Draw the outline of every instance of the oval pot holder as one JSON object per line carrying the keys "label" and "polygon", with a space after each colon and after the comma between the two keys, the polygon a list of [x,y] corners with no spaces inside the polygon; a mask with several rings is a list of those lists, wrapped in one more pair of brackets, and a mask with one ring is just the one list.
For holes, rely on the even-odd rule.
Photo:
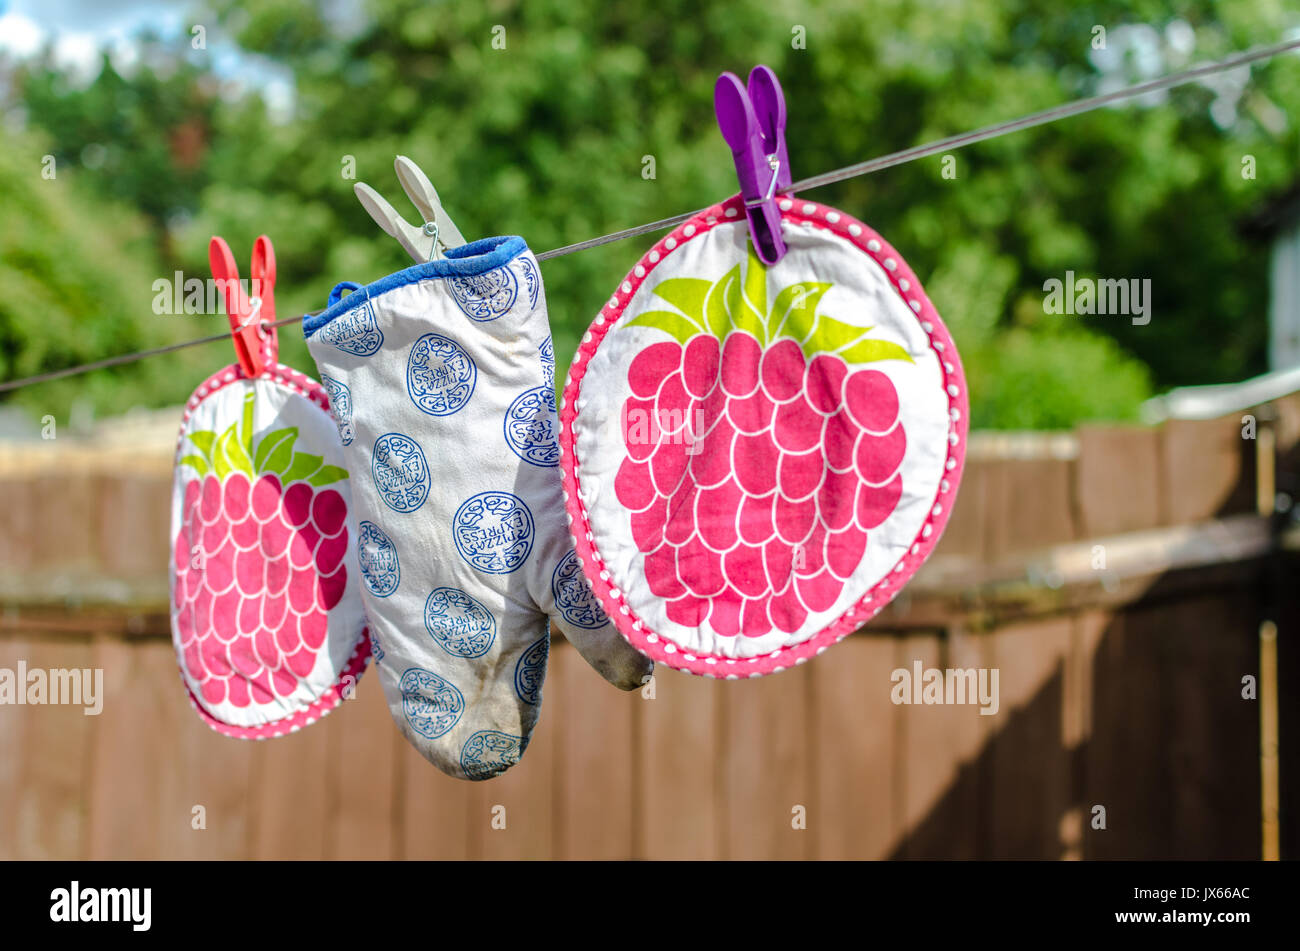
{"label": "oval pot holder", "polygon": [[350,491],[341,442],[350,439],[348,422],[336,426],[322,385],[285,366],[273,363],[252,380],[234,363],[199,385],[187,404],[178,443],[172,498],[171,625],[183,681],[201,718],[220,733],[245,739],[279,736],[314,722],[349,696],[370,655],[364,613],[357,590],[358,569],[349,520]]}
{"label": "oval pot holder", "polygon": [[779,200],[787,254],[766,268],[752,252],[742,201],[738,196],[695,215],[654,246],[626,277],[582,340],[563,396],[561,444],[567,511],[579,558],[598,598],[627,640],[657,661],[697,674],[735,679],[776,672],[809,659],[877,614],[928,557],[948,519],[962,470],[967,428],[967,396],[959,358],[947,331],[908,265],[877,233],[847,214],[800,198]]}

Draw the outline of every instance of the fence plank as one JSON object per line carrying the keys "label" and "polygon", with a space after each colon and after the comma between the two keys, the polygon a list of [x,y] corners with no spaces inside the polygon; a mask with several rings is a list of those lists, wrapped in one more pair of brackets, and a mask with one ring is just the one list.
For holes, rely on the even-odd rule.
{"label": "fence plank", "polygon": [[179,683],[171,647],[161,640],[139,645],[102,637],[95,644],[95,665],[104,669],[104,710],[94,723],[89,810],[89,857],[93,859],[153,859],[163,854],[163,844],[174,845],[172,824],[190,820],[177,814],[172,798],[174,766],[168,755],[176,746]]}
{"label": "fence plank", "polygon": [[808,665],[814,684],[812,728],[815,732],[815,808],[810,809],[809,830],[815,840],[815,855],[822,859],[875,859],[887,857],[894,849],[902,833],[899,709],[889,700],[890,673],[897,665],[895,639],[891,636],[854,634]]}
{"label": "fence plank", "polygon": [[1254,512],[1254,443],[1243,439],[1240,417],[1234,416],[1205,421],[1170,420],[1161,427],[1161,461],[1163,480],[1163,524],[1180,524],[1202,520],[1218,515]]}
{"label": "fence plank", "polygon": [[1060,858],[1064,852],[1060,830],[1070,808],[1071,757],[1064,743],[1065,662],[1070,649],[1072,628],[1069,617],[1003,627],[992,636],[991,665],[999,670],[1000,709],[997,715],[989,718],[996,733],[989,747],[991,774],[990,856],[997,859]]}
{"label": "fence plank", "polygon": [[1088,778],[1086,767],[1089,746],[1093,741],[1095,726],[1097,685],[1094,680],[1098,654],[1111,617],[1106,611],[1088,610],[1073,617],[1070,645],[1065,661],[1063,712],[1064,744],[1070,761],[1069,806],[1061,824],[1062,859],[1077,860],[1085,857],[1084,841],[1091,831],[1091,802],[1088,798]]}
{"label": "fence plank", "polygon": [[0,508],[0,566],[6,574],[29,570],[40,529],[36,519],[37,500],[41,491],[39,482],[28,476],[10,476],[0,476],[0,497],[6,501]]}
{"label": "fence plank", "polygon": [[[94,530],[97,522],[95,510],[98,477],[74,473],[44,475],[28,501],[32,504],[32,524],[35,528],[24,568],[35,571],[86,572],[96,565],[92,554],[95,550]],[[158,564],[161,571],[165,561]]]}
{"label": "fence plank", "polygon": [[[243,860],[249,859],[251,771],[255,750],[254,742],[223,736],[210,728],[192,711],[176,672],[174,655],[169,646],[163,656],[176,687],[169,715],[177,720],[173,751],[175,778],[168,786],[175,789],[167,810],[170,847],[160,858]],[[202,806],[202,828],[195,829],[194,806]]]}
{"label": "fence plank", "polygon": [[967,458],[956,501],[943,534],[933,553],[933,558],[983,558],[989,532],[987,521],[987,495],[990,489],[990,467],[996,464],[983,460]]}
{"label": "fence plank", "polygon": [[635,718],[643,701],[639,692],[625,693],[604,682],[567,643],[554,642],[546,690],[548,714],[556,720],[556,857],[568,859],[624,859],[634,856],[637,818],[634,808]]}
{"label": "fence plank", "polygon": [[[1162,763],[1164,743],[1161,694],[1167,689],[1165,678],[1158,674],[1162,669],[1160,638],[1166,622],[1164,612],[1137,606],[1115,614],[1103,633],[1095,658],[1093,674],[1093,730],[1085,755],[1086,780],[1084,857],[1092,859],[1153,859],[1169,855],[1168,789]],[[1105,829],[1093,829],[1093,809],[1105,807]]]}
{"label": "fence plank", "polygon": [[162,477],[149,477],[140,474],[120,475],[103,475],[96,477],[94,489],[94,540],[98,562],[112,566],[113,577],[125,579],[147,579],[157,576],[167,563],[170,544],[170,480]]}
{"label": "fence plank", "polygon": [[400,824],[396,834],[397,854],[404,859],[434,860],[454,860],[478,857],[471,852],[470,819],[471,783],[445,775],[418,753],[398,732],[390,717],[389,729],[395,736],[400,795]]}
{"label": "fence plank", "polygon": [[318,860],[326,857],[327,824],[330,816],[329,805],[334,792],[328,754],[331,744],[330,733],[341,728],[339,721],[348,712],[336,710],[323,719],[290,735],[256,743],[253,754],[252,771],[253,779],[251,845],[252,858],[260,859]]}
{"label": "fence plank", "polygon": [[[905,835],[893,857],[913,859],[977,857],[980,845],[980,765],[977,760],[984,728],[977,704],[947,705],[918,705],[913,702],[896,707],[900,723],[899,759],[901,763],[903,800],[901,812]],[[980,640],[961,635],[956,646],[934,634],[908,636],[897,640],[896,667],[905,670],[915,691],[915,663],[920,662],[922,671],[960,666],[978,670],[982,665]]]}
{"label": "fence plank", "polygon": [[[154,850],[149,858],[246,859],[248,855],[250,769],[254,750],[252,743],[223,736],[210,729],[194,712],[182,685],[172,644],[159,639],[128,641],[133,676],[150,687],[159,718],[150,741],[150,764],[144,773],[145,780],[156,783]],[[133,704],[129,709],[131,731],[140,730],[140,717],[151,707]]]}
{"label": "fence plank", "polygon": [[1074,540],[1079,536],[1073,512],[1073,462],[1053,458],[991,462],[987,467],[986,522],[988,533],[986,557],[992,561],[1012,553],[1030,551]]}
{"label": "fence plank", "polygon": [[[815,795],[813,759],[821,738],[813,733],[814,664],[806,664],[756,680],[715,683],[724,716],[721,748],[722,780],[717,798],[724,843],[719,857],[731,859],[806,859],[816,856],[815,830],[829,820],[819,809]],[[794,809],[802,809],[802,824],[796,829]],[[843,643],[831,649],[838,652],[847,645]]]}
{"label": "fence plank", "polygon": [[[14,759],[2,769],[12,778],[8,794],[0,793],[4,808],[4,842],[0,850],[15,859],[77,859],[84,854],[86,835],[84,802],[86,757],[95,716],[86,716],[83,706],[67,705],[3,707],[0,717],[8,726],[0,731],[8,735]],[[21,637],[3,640],[0,665],[16,671],[18,660],[26,661],[27,670],[94,668],[90,645],[73,641],[43,641]]]}
{"label": "fence plank", "polygon": [[639,835],[642,848],[638,857],[653,859],[709,859],[718,857],[720,833],[718,810],[721,790],[720,779],[721,765],[717,721],[721,711],[723,687],[738,687],[660,667],[655,673],[654,699],[646,699],[644,690],[635,695],[638,706],[637,725],[641,806]]}
{"label": "fence plank", "polygon": [[1083,537],[1093,537],[1152,528],[1161,524],[1160,501],[1161,478],[1160,459],[1161,431],[1148,428],[1109,426],[1083,426],[1078,431],[1080,450],[1077,466],[1076,489]]}
{"label": "fence plank", "polygon": [[1190,600],[1162,608],[1162,679],[1168,687],[1162,693],[1162,761],[1167,800],[1165,807],[1171,827],[1169,849],[1162,857],[1191,860],[1259,858],[1260,798],[1258,703],[1242,700],[1242,675],[1258,673],[1258,603],[1247,595]]}
{"label": "fence plank", "polygon": [[[925,829],[913,830],[909,857],[931,857],[949,859],[972,859],[988,857],[989,826],[985,818],[989,808],[990,770],[986,754],[991,737],[995,734],[996,714],[983,715],[978,701],[964,706],[946,706],[936,711],[942,715],[916,723],[917,728],[908,734],[908,755],[925,756],[927,749],[942,750],[955,764],[956,774],[944,796],[945,807],[950,815],[946,820],[934,824],[934,830],[942,830],[942,836],[926,838]],[[992,667],[992,634],[972,632],[961,625],[954,625],[939,642],[941,666],[961,670],[974,670],[976,674],[976,697],[977,701],[979,669]]]}
{"label": "fence plank", "polygon": [[328,764],[331,773],[330,786],[334,790],[328,822],[327,855],[331,858],[361,860],[388,859],[394,857],[396,749],[391,740],[395,730],[375,670],[366,672],[353,687],[353,699],[346,699],[326,718],[331,728]]}
{"label": "fence plank", "polygon": [[[23,736],[24,720],[11,709],[3,709],[0,713],[0,861],[11,861],[18,858],[18,803],[23,791],[20,769],[28,754]],[[28,658],[27,641],[20,635],[10,634],[0,638],[0,668],[16,671],[18,660]],[[0,519],[5,513],[0,509]],[[75,856],[60,856],[70,858]]]}

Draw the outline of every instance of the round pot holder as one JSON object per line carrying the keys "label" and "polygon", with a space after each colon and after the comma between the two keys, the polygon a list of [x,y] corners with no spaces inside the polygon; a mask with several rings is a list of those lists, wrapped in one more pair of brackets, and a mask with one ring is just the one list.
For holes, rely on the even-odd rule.
{"label": "round pot holder", "polygon": [[875,231],[841,211],[793,197],[778,200],[787,253],[775,266],[765,267],[751,250],[742,200],[737,196],[695,215],[654,246],[628,274],[581,341],[565,390],[561,414],[561,446],[567,513],[579,558],[605,610],[628,641],[658,662],[696,674],[733,679],[772,673],[805,661],[876,615],[905,584],[933,549],[949,516],[962,470],[967,429],[967,393],[958,354],[943,323],[905,261]]}
{"label": "round pot holder", "polygon": [[215,730],[229,736],[258,739],[283,735],[315,722],[350,695],[371,654],[357,585],[357,557],[348,518],[350,499],[348,472],[342,465],[342,442],[351,438],[348,420],[335,424],[324,387],[272,358],[262,374],[250,379],[237,363],[222,369],[197,388],[187,403],[178,440],[171,513],[172,560],[171,625],[182,677],[197,713]]}

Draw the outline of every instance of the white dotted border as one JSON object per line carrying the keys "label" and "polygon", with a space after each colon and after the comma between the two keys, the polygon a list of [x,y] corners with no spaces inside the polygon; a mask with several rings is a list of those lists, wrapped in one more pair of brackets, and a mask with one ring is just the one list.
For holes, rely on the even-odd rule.
{"label": "white dotted border", "polygon": [[287,717],[258,726],[248,727],[229,724],[217,719],[203,707],[187,681],[182,669],[178,666],[178,674],[184,687],[191,706],[203,722],[216,732],[227,737],[250,740],[263,740],[286,736],[318,721],[338,707],[344,699],[342,685],[344,677],[354,677],[351,687],[355,689],[372,658],[367,627],[340,672],[338,681],[329,687],[322,696],[303,709]]}
{"label": "white dotted border", "polygon": [[[739,195],[694,216],[655,245],[633,269],[611,297],[584,336],[567,377],[560,407],[565,517],[579,555],[590,578],[595,565],[597,578],[591,578],[593,589],[624,636],[646,656],[688,673],[721,679],[755,678],[791,667],[774,661],[791,659],[796,666],[819,654],[879,614],[931,552],[947,520],[964,461],[967,420],[964,378],[949,335],[913,273],[893,248],[870,228],[846,213],[812,202],[785,197],[777,202],[785,220],[845,237],[884,269],[887,277],[917,318],[942,366],[945,392],[949,399],[949,450],[935,503],[909,549],[875,586],[838,618],[808,639],[755,657],[741,658],[688,653],[650,629],[631,609],[620,590],[611,583],[605,561],[595,545],[586,508],[581,499],[580,464],[576,457],[574,428],[583,376],[599,343],[666,252],[716,226],[723,219],[738,219],[742,205]],[[579,531],[574,528],[575,510],[580,520]],[[711,670],[721,664],[727,672]],[[760,664],[765,669],[744,671]]]}
{"label": "white dotted border", "polygon": [[[249,727],[225,723],[204,708],[186,679],[179,655],[177,671],[192,707],[209,727],[222,735],[235,738],[260,740],[288,735],[316,722],[337,707],[342,700],[343,677],[354,676],[354,690],[371,658],[368,627],[363,627],[352,653],[338,673],[338,680],[306,708],[288,716],[259,726]],[[175,459],[179,463],[192,416],[202,402],[236,381],[267,380],[303,397],[333,417],[326,392],[321,384],[293,368],[276,362],[255,378],[250,378],[237,362],[219,370],[198,386],[187,401],[178,435]],[[169,618],[172,629],[172,645],[176,648],[175,609],[169,593]]]}

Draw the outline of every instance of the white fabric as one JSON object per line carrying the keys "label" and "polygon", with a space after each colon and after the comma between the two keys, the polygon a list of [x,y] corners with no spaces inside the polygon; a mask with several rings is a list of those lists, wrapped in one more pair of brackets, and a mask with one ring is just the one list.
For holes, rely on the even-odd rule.
{"label": "white fabric", "polygon": [[887,375],[898,392],[900,420],[908,438],[902,466],[903,494],[887,523],[873,530],[864,557],[830,609],[810,612],[798,631],[787,633],[775,628],[761,636],[721,637],[706,623],[687,628],[665,614],[665,600],[650,590],[644,575],[645,555],[639,551],[628,529],[629,513],[615,491],[615,478],[627,454],[619,416],[629,396],[628,364],[641,349],[668,337],[660,330],[630,324],[639,314],[668,307],[653,291],[661,281],[685,276],[716,281],[747,258],[748,232],[745,220],[724,223],[678,247],[635,294],[586,367],[574,430],[576,455],[581,461],[581,497],[588,514],[594,544],[635,615],[686,652],[740,658],[757,657],[810,639],[864,596],[906,553],[928,515],[943,476],[950,421],[941,365],[921,325],[892,286],[883,269],[842,237],[808,225],[788,225],[783,229],[788,251],[781,261],[767,270],[768,302],[781,289],[806,280],[832,283],[818,310],[904,347],[913,363],[887,359],[868,366]]}
{"label": "white fabric", "polygon": [[[185,523],[196,518],[197,500],[187,507],[187,489],[193,492],[217,476],[199,474],[191,465],[176,465],[171,503],[172,571],[170,575],[173,637],[183,678],[195,702],[223,732],[242,737],[275,736],[310,723],[339,703],[335,691],[353,686],[362,669],[359,661],[346,673],[366,624],[361,600],[353,584],[359,575],[354,544],[347,544],[338,561],[350,582],[339,601],[326,610],[327,632],[321,645],[306,644],[313,659],[309,669],[280,666],[274,681],[268,676],[272,667],[259,638],[269,630],[284,657],[304,646],[297,633],[301,616],[318,607],[297,609],[283,587],[272,594],[261,583],[267,563],[292,559],[291,573],[316,578],[312,557],[318,536],[310,524],[303,531],[306,542],[288,529],[281,552],[240,535],[231,542],[240,559],[252,558],[254,584],[244,585],[233,555],[225,559],[226,584],[224,609],[214,608],[199,625],[179,622],[178,572],[190,573],[199,584],[205,572],[195,567],[218,559],[218,550],[232,534],[230,526],[249,511],[222,512],[212,529],[200,538],[184,538]],[[320,405],[302,395],[307,379],[287,380],[288,368],[278,367],[269,375],[252,380],[237,376],[234,366],[200,386],[201,399],[186,414],[178,447],[178,459],[199,452],[189,438],[194,433],[222,433],[240,420],[248,392],[255,393],[252,441],[290,429],[296,434],[290,445],[295,452],[315,454],[325,466],[343,466],[337,433],[322,399]],[[213,677],[230,683],[240,679],[275,687],[260,696],[240,685],[238,703],[232,701],[233,691],[219,688],[215,702],[210,693]],[[338,493],[348,505],[351,479],[325,482],[315,493]],[[231,665],[231,658],[258,658],[253,667]],[[214,662],[209,653],[220,644],[230,644],[230,656],[220,649]],[[298,684],[288,693],[281,683],[295,679]],[[183,545],[181,564],[177,564],[177,544]],[[270,611],[262,605],[273,602],[282,606]],[[266,628],[267,616],[278,619]],[[281,473],[271,472],[279,485]]]}
{"label": "white fabric", "polygon": [[591,594],[568,537],[562,501],[554,399],[554,356],[537,261],[518,238],[477,241],[455,258],[415,267],[355,292],[326,314],[330,322],[308,331],[310,348],[347,436],[364,601],[374,637],[378,672],[394,721],[424,756],[449,775],[478,780],[498,775],[521,757],[539,713],[551,619],[604,678],[626,690],[640,685],[653,666],[618,635]]}

